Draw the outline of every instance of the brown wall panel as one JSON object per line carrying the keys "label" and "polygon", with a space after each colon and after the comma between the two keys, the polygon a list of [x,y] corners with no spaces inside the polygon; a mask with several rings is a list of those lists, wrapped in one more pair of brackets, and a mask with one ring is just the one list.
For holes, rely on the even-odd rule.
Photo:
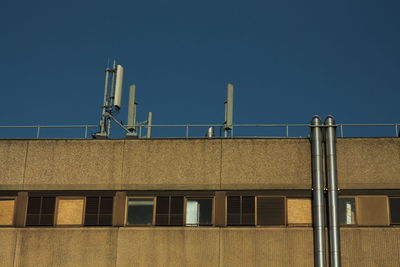
{"label": "brown wall panel", "polygon": [[388,198],[385,196],[359,196],[356,198],[357,214],[357,222],[359,225],[372,226],[382,226],[389,225],[389,215]]}

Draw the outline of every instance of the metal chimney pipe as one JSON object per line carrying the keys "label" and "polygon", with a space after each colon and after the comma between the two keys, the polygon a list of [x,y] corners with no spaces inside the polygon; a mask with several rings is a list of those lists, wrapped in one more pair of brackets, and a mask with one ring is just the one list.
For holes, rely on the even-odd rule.
{"label": "metal chimney pipe", "polygon": [[323,166],[322,133],[321,126],[322,124],[319,116],[315,115],[312,119],[310,128],[311,132],[311,142],[312,162],[313,206],[313,214],[314,236],[314,266],[319,267],[326,267],[325,244],[325,216],[324,209],[325,205],[324,200],[324,187]]}
{"label": "metal chimney pipe", "polygon": [[329,220],[329,228],[330,250],[330,267],[341,267],[340,235],[338,215],[338,199],[337,176],[336,149],[336,127],[334,118],[330,115],[328,115],[325,120],[325,137],[326,169],[327,176],[328,194]]}

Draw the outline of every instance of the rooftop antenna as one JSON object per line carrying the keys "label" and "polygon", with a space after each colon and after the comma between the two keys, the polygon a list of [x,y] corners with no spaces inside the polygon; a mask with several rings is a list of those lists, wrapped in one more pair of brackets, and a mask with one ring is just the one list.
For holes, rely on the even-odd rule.
{"label": "rooftop antenna", "polygon": [[129,96],[128,113],[128,118],[127,127],[129,130],[128,134],[127,132],[127,137],[133,137],[133,138],[137,137],[137,132],[136,128],[137,126],[136,118],[137,102],[135,101],[136,91],[136,85],[134,84],[130,86]]}
{"label": "rooftop antenna", "polygon": [[232,136],[233,124],[233,91],[234,87],[233,84],[229,83],[228,82],[227,89],[227,98],[225,102],[225,113],[224,132],[224,137],[228,137],[228,135],[229,133],[231,137]]}
{"label": "rooftop antenna", "polygon": [[102,115],[100,121],[100,132],[94,134],[94,138],[104,139],[109,137],[111,128],[111,120],[115,121],[115,122],[126,130],[124,126],[114,117],[119,111],[121,107],[121,103],[123,83],[123,74],[124,70],[122,66],[117,64],[115,60],[114,60],[112,68],[109,68],[108,63],[105,72],[105,76],[104,95],[102,109]]}

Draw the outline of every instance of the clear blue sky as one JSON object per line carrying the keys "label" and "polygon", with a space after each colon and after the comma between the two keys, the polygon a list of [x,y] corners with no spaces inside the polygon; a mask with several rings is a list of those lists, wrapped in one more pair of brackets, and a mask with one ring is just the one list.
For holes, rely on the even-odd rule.
{"label": "clear blue sky", "polygon": [[[138,120],[145,120],[149,111],[153,111],[154,124],[222,123],[227,82],[235,84],[234,123],[308,123],[314,114],[334,114],[338,123],[399,123],[400,73],[400,1],[264,1],[207,1],[99,1],[33,1],[1,0],[0,5],[0,56],[1,90],[3,110],[0,125],[63,124],[98,124],[103,95],[104,73],[108,58],[115,59],[125,67],[124,103],[127,103],[129,84],[137,84]],[[123,105],[120,119],[126,121],[127,106]]]}

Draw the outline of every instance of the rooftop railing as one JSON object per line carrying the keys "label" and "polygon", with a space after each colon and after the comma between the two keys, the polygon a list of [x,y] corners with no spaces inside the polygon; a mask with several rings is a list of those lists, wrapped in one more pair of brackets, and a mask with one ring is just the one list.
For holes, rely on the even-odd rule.
{"label": "rooftop railing", "polygon": [[[0,126],[0,139],[92,139],[93,134],[98,131],[98,125],[32,125],[30,126]],[[308,138],[309,132],[310,124],[235,124],[227,138]],[[214,138],[224,138],[224,125],[220,124],[185,124],[177,125],[137,125],[136,128],[138,138],[147,138],[147,132],[151,127],[151,138],[206,138],[211,126]],[[337,135],[339,138],[344,137],[399,137],[399,129],[400,123],[389,123],[385,124],[337,124]],[[125,134],[120,128],[117,132],[109,137],[111,138],[124,138]]]}

